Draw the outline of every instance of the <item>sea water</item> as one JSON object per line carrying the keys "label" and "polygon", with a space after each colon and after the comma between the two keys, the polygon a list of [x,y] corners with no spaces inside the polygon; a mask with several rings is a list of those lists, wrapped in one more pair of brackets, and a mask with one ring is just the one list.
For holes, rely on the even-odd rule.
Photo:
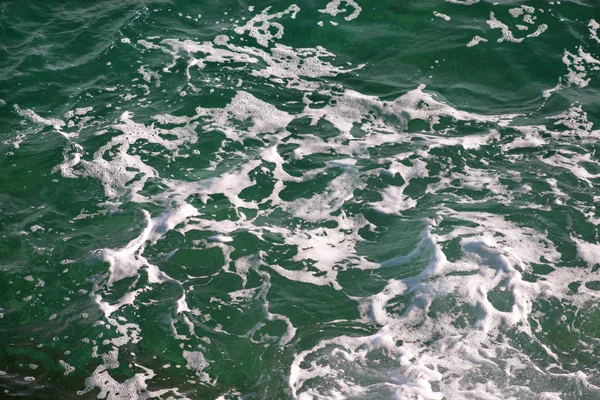
{"label": "sea water", "polygon": [[600,3],[594,0],[482,0],[102,1],[7,0],[0,4],[0,398],[179,399],[600,399],[600,209],[600,82]]}

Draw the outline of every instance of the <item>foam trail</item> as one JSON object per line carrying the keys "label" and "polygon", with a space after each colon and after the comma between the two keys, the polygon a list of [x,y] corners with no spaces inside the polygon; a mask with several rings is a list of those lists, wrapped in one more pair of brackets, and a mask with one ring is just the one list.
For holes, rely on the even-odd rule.
{"label": "foam trail", "polygon": [[[323,46],[297,48],[288,23],[308,12],[294,4],[277,13],[267,8],[247,18],[231,19],[228,27],[214,32],[212,40],[153,37],[116,43],[138,54],[133,85],[106,88],[122,101],[111,120],[95,123],[103,116],[96,105],[79,104],[59,118],[44,118],[30,110],[14,109],[38,130],[51,129],[67,138],[62,161],[54,170],[65,178],[94,181],[101,197],[95,211],[83,210],[71,222],[101,216],[135,215],[140,233],[126,244],[91,251],[87,260],[98,273],[90,279],[92,305],[102,312],[94,327],[93,357],[100,363],[88,377],[83,395],[96,388],[106,398],[187,396],[186,391],[206,387],[217,396],[260,396],[272,371],[256,376],[224,373],[240,348],[264,360],[276,353],[278,390],[283,373],[292,398],[552,399],[564,397],[563,387],[576,387],[583,395],[598,395],[597,370],[566,359],[564,349],[546,336],[553,312],[563,309],[570,327],[563,332],[592,355],[595,339],[576,330],[599,296],[593,270],[598,264],[596,193],[599,165],[590,147],[597,138],[591,108],[576,102],[544,114],[482,114],[456,106],[452,96],[434,92],[435,85],[416,84],[392,98],[358,92],[355,74],[368,73],[363,64],[345,64]],[[487,38],[476,36],[466,46],[525,45],[546,32],[547,25],[536,22],[543,12],[522,4],[501,15],[501,8],[489,14]],[[599,63],[584,45],[564,50],[563,59],[567,72],[543,97],[571,88],[588,88]],[[367,15],[356,1],[334,0],[310,10],[333,23],[362,24]],[[150,338],[163,341],[169,351],[145,358],[143,367],[129,351]],[[188,373],[185,389],[164,389],[177,368]],[[25,238],[47,233],[42,223],[23,226]],[[170,90],[186,100],[151,104]],[[133,367],[133,376],[117,381],[121,362]],[[447,0],[447,7],[477,4],[477,0]],[[567,234],[557,235],[548,226],[565,221]],[[597,25],[592,19],[584,33],[597,41]],[[450,16],[429,9],[427,16],[451,20]]]}

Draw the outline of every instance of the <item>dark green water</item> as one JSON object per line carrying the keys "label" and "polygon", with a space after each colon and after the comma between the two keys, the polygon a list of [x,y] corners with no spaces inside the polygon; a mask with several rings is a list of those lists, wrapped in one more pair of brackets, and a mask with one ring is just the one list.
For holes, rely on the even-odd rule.
{"label": "dark green water", "polygon": [[441,0],[252,2],[240,1],[4,1],[0,3],[0,317],[0,398],[215,399],[600,399],[600,210],[600,130],[596,129],[600,118],[600,5],[595,1],[515,1]]}

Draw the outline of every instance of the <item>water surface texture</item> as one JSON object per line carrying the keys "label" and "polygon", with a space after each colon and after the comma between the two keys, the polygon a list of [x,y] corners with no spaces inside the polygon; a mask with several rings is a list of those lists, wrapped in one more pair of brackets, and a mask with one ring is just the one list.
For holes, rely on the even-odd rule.
{"label": "water surface texture", "polygon": [[600,3],[595,0],[457,0],[145,1],[4,0],[0,7],[0,397],[43,399],[471,399],[600,400],[600,142]]}

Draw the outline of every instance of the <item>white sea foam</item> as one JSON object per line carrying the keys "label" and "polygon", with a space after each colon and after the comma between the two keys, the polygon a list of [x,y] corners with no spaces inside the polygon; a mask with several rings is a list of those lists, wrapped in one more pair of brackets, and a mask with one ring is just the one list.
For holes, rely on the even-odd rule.
{"label": "white sea foam", "polygon": [[86,389],[78,392],[78,395],[84,395],[97,387],[100,391],[97,397],[109,400],[124,400],[134,398],[160,398],[170,393],[177,396],[182,397],[177,388],[153,391],[149,390],[146,381],[150,380],[157,375],[153,371],[138,364],[135,364],[136,367],[142,369],[144,372],[137,373],[123,382],[119,382],[112,377],[106,369],[104,365],[97,367],[92,374],[86,381]]}
{"label": "white sea foam", "polygon": [[[477,227],[462,227],[447,235],[433,235],[428,228],[424,233],[420,248],[431,255],[429,265],[417,276],[401,280],[392,279],[381,292],[370,297],[357,299],[364,319],[381,326],[377,334],[363,337],[339,337],[320,341],[315,347],[297,354],[291,368],[289,381],[293,396],[300,399],[374,395],[384,388],[387,395],[402,398],[413,396],[432,399],[469,397],[503,399],[507,391],[518,397],[534,395],[534,391],[522,386],[500,386],[498,379],[492,385],[462,384],[476,371],[505,376],[509,380],[517,373],[561,376],[540,370],[525,356],[503,339],[499,329],[513,327],[536,341],[529,322],[533,301],[539,297],[567,295],[569,280],[564,280],[564,275],[553,275],[542,285],[525,281],[522,274],[543,258],[556,261],[560,255],[546,238],[533,230],[519,227],[491,214],[470,214],[450,212],[447,217],[459,217],[477,223]],[[439,244],[461,237],[462,259],[449,263]],[[490,296],[503,291],[511,298],[512,306],[500,309]],[[390,304],[398,298],[406,304],[399,312]],[[382,356],[388,360],[387,372],[376,366]],[[386,268],[409,261],[409,257],[386,264]],[[565,377],[580,379],[583,385],[590,386],[585,375]],[[375,369],[379,372],[376,380],[365,380]],[[462,318],[474,318],[473,324],[459,322]],[[315,379],[325,380],[327,384],[314,385]],[[555,394],[547,392],[541,398],[554,398]],[[452,316],[445,314],[449,306],[452,310]],[[546,347],[549,357],[557,357]],[[357,381],[372,382],[357,386]],[[587,248],[581,254],[589,254]]]}
{"label": "white sea foam", "polygon": [[401,186],[388,186],[382,193],[382,200],[373,204],[373,207],[378,211],[385,213],[399,213],[404,210],[415,207],[417,203],[416,200],[406,197],[403,193],[412,178],[420,178],[429,176],[428,172],[426,168],[426,163],[421,160],[413,160],[413,165],[409,167],[400,162],[393,160],[387,172],[392,175],[398,173],[403,179],[405,183]]}
{"label": "white sea foam", "polygon": [[[284,11],[272,14],[268,14],[271,7],[264,9],[260,14],[256,15],[243,26],[235,28],[235,32],[240,35],[248,32],[249,36],[255,38],[258,44],[262,46],[267,47],[272,40],[282,38],[284,33],[284,26],[278,22],[274,22],[271,20],[280,19],[287,15],[289,15],[293,20],[301,9],[296,5],[291,5]],[[275,33],[271,33],[271,29],[277,30]]]}
{"label": "white sea foam", "polygon": [[544,127],[526,126],[518,127],[517,125],[516,129],[524,135],[511,141],[510,143],[504,144],[502,146],[503,151],[508,151],[514,149],[520,148],[537,147],[542,146],[548,142],[540,135],[540,131],[545,131]]}
{"label": "white sea foam", "polygon": [[591,80],[588,76],[588,71],[596,71],[600,70],[600,61],[595,58],[589,53],[585,52],[581,46],[578,46],[577,55],[565,50],[562,60],[567,67],[567,75],[560,78],[558,83],[554,88],[543,91],[543,97],[547,98],[555,92],[568,88],[574,85],[580,88],[587,87]]}
{"label": "white sea foam", "polygon": [[[496,18],[494,12],[490,12],[490,16],[487,22],[491,29],[500,29],[502,33],[502,37],[497,40],[498,42],[509,41],[507,42],[519,43],[528,38],[536,37],[540,35],[547,30],[548,26],[545,24],[541,24],[537,27],[535,31],[523,37],[518,38],[514,36],[514,33],[510,30],[509,26],[502,22]],[[525,14],[524,18],[529,17],[529,14]]]}
{"label": "white sea foam", "polygon": [[482,42],[488,42],[488,40],[486,39],[476,35],[470,42],[466,44],[466,47],[472,47],[477,45]]}
{"label": "white sea foam", "polygon": [[352,12],[344,18],[346,21],[350,21],[358,17],[363,9],[353,0],[332,0],[326,5],[325,9],[318,10],[322,13],[328,14],[334,17],[341,13],[345,13],[350,12],[345,8],[340,8],[342,2],[344,2],[347,6],[352,8]]}
{"label": "white sea foam", "polygon": [[599,178],[600,174],[592,174],[581,164],[586,162],[593,163],[593,161],[590,154],[579,154],[566,150],[562,150],[546,158],[538,157],[539,160],[551,166],[565,169],[579,179],[587,183],[591,187],[594,185],[590,179]]}
{"label": "white sea foam", "polygon": [[[234,62],[256,65],[251,71],[253,76],[269,78],[279,84],[282,80],[287,81],[287,88],[310,90],[319,89],[317,84],[300,78],[305,77],[320,77],[335,76],[341,73],[346,73],[363,67],[363,64],[353,68],[336,67],[324,59],[336,57],[322,47],[296,49],[277,43],[268,51],[249,46],[241,46],[231,43],[229,37],[225,35],[218,35],[213,42],[206,42],[200,43],[190,40],[181,41],[174,39],[164,39],[160,43],[167,46],[155,45],[152,49],[159,49],[171,55],[174,60],[162,70],[167,73],[183,53],[189,58],[186,73],[188,80],[191,80],[190,68],[204,69],[208,63],[221,63]],[[237,28],[238,33],[243,34],[249,27]],[[258,68],[259,59],[267,65],[263,68]]]}
{"label": "white sea foam", "polygon": [[600,245],[586,242],[572,237],[572,240],[576,243],[577,247],[577,256],[581,259],[585,261],[590,268],[600,263]]}
{"label": "white sea foam", "polygon": [[[253,137],[262,133],[273,133],[286,127],[289,122],[294,118],[287,113],[279,110],[272,105],[257,98],[246,92],[239,91],[226,108],[210,109],[197,108],[196,111],[199,116],[209,116],[212,123],[223,131],[231,140],[241,141],[246,138]],[[242,132],[238,131],[232,124],[232,119],[238,122],[248,120],[252,120],[252,126]]]}
{"label": "white sea foam", "polygon": [[567,112],[562,113],[552,118],[557,120],[553,125],[561,125],[569,129],[568,133],[584,136],[594,135],[596,133],[592,130],[594,123],[588,120],[587,112],[583,111],[581,104],[572,104]]}
{"label": "white sea foam", "polygon": [[435,11],[434,10],[433,15],[437,17],[445,20],[446,21],[450,21],[451,19],[451,17],[445,14],[441,13],[437,11]]}
{"label": "white sea foam", "polygon": [[32,110],[28,109],[22,109],[15,103],[13,107],[18,114],[27,119],[33,122],[38,123],[42,125],[49,126],[53,127],[56,131],[64,135],[67,135],[61,130],[67,124],[62,120],[55,118],[46,118],[42,117],[36,113]]}
{"label": "white sea foam", "polygon": [[481,0],[443,0],[449,3],[455,4],[466,5],[470,5],[478,3]]}
{"label": "white sea foam", "polygon": [[598,43],[600,44],[600,39],[598,36],[598,32],[597,32],[600,27],[600,23],[599,25],[594,19],[591,19],[588,25],[590,32],[590,38],[594,40]]}
{"label": "white sea foam", "polygon": [[[210,303],[238,310],[255,303],[260,305],[258,319],[240,333],[216,321],[210,328],[215,335],[231,335],[265,347],[293,345],[302,328],[292,316],[285,316],[269,295],[273,281],[289,280],[312,286],[311,290],[332,291],[356,303],[358,320],[342,322],[362,327],[353,334],[327,338],[296,354],[290,366],[288,382],[293,398],[486,398],[557,398],[558,393],[536,393],[518,378],[527,375],[533,382],[572,381],[592,392],[597,389],[585,373],[561,374],[541,363],[508,339],[515,334],[534,344],[559,369],[562,356],[539,336],[537,302],[554,298],[581,309],[599,297],[588,270],[598,264],[598,244],[570,235],[584,268],[557,268],[535,283],[528,278],[537,264],[557,265],[562,257],[546,233],[491,213],[453,210],[446,202],[459,209],[493,202],[506,205],[525,198],[523,210],[534,209],[528,198],[533,190],[518,170],[500,170],[481,154],[488,151],[511,162],[528,162],[519,149],[547,146],[550,138],[566,142],[578,137],[595,137],[592,125],[580,104],[547,120],[550,126],[513,126],[516,114],[485,115],[456,108],[422,84],[390,101],[323,81],[361,68],[335,66],[335,55],[322,47],[296,49],[276,42],[284,36],[284,20],[295,18],[300,9],[294,5],[278,13],[267,8],[234,31],[237,36],[217,35],[212,42],[151,38],[137,42],[139,52],[165,52],[172,60],[162,70],[143,62],[138,69],[144,92],[154,92],[166,75],[180,73],[187,91],[198,93],[210,86],[210,63],[232,71],[240,66],[260,83],[281,85],[294,100],[284,104],[238,82],[216,83],[210,89],[227,87],[231,95],[221,108],[198,103],[192,115],[155,115],[152,122],[142,123],[130,112],[123,112],[119,121],[107,127],[105,143],[91,154],[72,137],[56,170],[68,178],[92,178],[99,181],[114,213],[124,201],[140,209],[138,235],[123,247],[98,249],[90,257],[107,263],[90,295],[105,317],[99,322],[112,332],[95,351],[105,362],[90,375],[84,394],[96,387],[107,398],[137,397],[156,374],[147,367],[121,383],[108,373],[119,365],[119,349],[142,340],[142,328],[125,317],[138,307],[154,307],[152,300],[142,303],[143,294],[171,284],[176,292],[165,320],[165,332],[181,344],[183,363],[203,384],[214,385],[218,376],[211,377],[212,355],[200,345],[197,350],[184,346],[197,341],[201,325],[222,317],[198,307],[194,279],[219,279],[221,274],[234,274],[237,290],[210,297]],[[188,249],[218,251],[224,265],[206,272],[202,265],[185,268],[174,278],[145,252],[172,239],[174,233]],[[406,239],[398,240],[384,256],[370,251],[366,234],[380,238],[386,234],[372,219],[381,218],[392,224],[416,223],[407,216],[426,203],[428,218],[411,249]],[[599,175],[584,166],[597,163],[590,155],[563,149],[531,160],[571,174],[591,188]],[[600,62],[580,48],[577,54],[564,53],[569,75],[551,92],[573,85],[583,87],[589,83],[586,72]],[[181,167],[176,176],[152,161],[160,159],[176,165],[196,155],[199,136],[210,130],[222,135],[213,153],[203,147],[199,151],[212,162],[206,169]],[[342,277],[350,270],[358,276],[381,273],[381,288],[350,297]],[[362,9],[353,1],[333,0],[320,11],[333,17],[344,14],[347,22],[358,17]],[[503,32],[499,41],[519,42],[545,32],[543,23],[527,36],[518,37],[491,13],[488,25]],[[546,194],[567,202],[564,183],[557,177],[545,176]],[[19,109],[23,117],[60,132],[67,123]],[[522,6],[508,12],[535,28],[534,8]],[[451,157],[438,155],[447,147],[468,154],[463,165],[455,165]],[[250,251],[242,236],[270,244],[271,250]],[[98,111],[79,106],[67,118],[92,117]],[[179,243],[156,257],[171,261],[180,253]],[[182,395],[175,389],[147,392],[148,396]],[[301,160],[321,160],[311,169],[296,168]],[[240,45],[249,35],[264,49]],[[214,217],[212,207],[226,209],[229,218]],[[311,126],[297,133],[290,125],[310,121]],[[577,297],[569,295],[573,282],[583,283]],[[296,185],[311,187],[298,194],[288,190]],[[446,0],[451,3],[469,5],[478,0]],[[475,35],[468,48],[488,40]],[[261,199],[247,195],[260,185]],[[476,133],[463,135],[462,127],[476,127]],[[589,208],[584,216],[594,222],[595,211]],[[416,120],[425,122],[416,132],[411,123]],[[239,151],[239,144],[257,143]]]}
{"label": "white sea foam", "polygon": [[204,371],[209,365],[208,361],[207,361],[202,352],[196,351],[189,351],[183,350],[183,356],[187,362],[187,368],[194,370],[196,374],[200,379],[202,381],[209,381],[210,379],[209,375]]}

